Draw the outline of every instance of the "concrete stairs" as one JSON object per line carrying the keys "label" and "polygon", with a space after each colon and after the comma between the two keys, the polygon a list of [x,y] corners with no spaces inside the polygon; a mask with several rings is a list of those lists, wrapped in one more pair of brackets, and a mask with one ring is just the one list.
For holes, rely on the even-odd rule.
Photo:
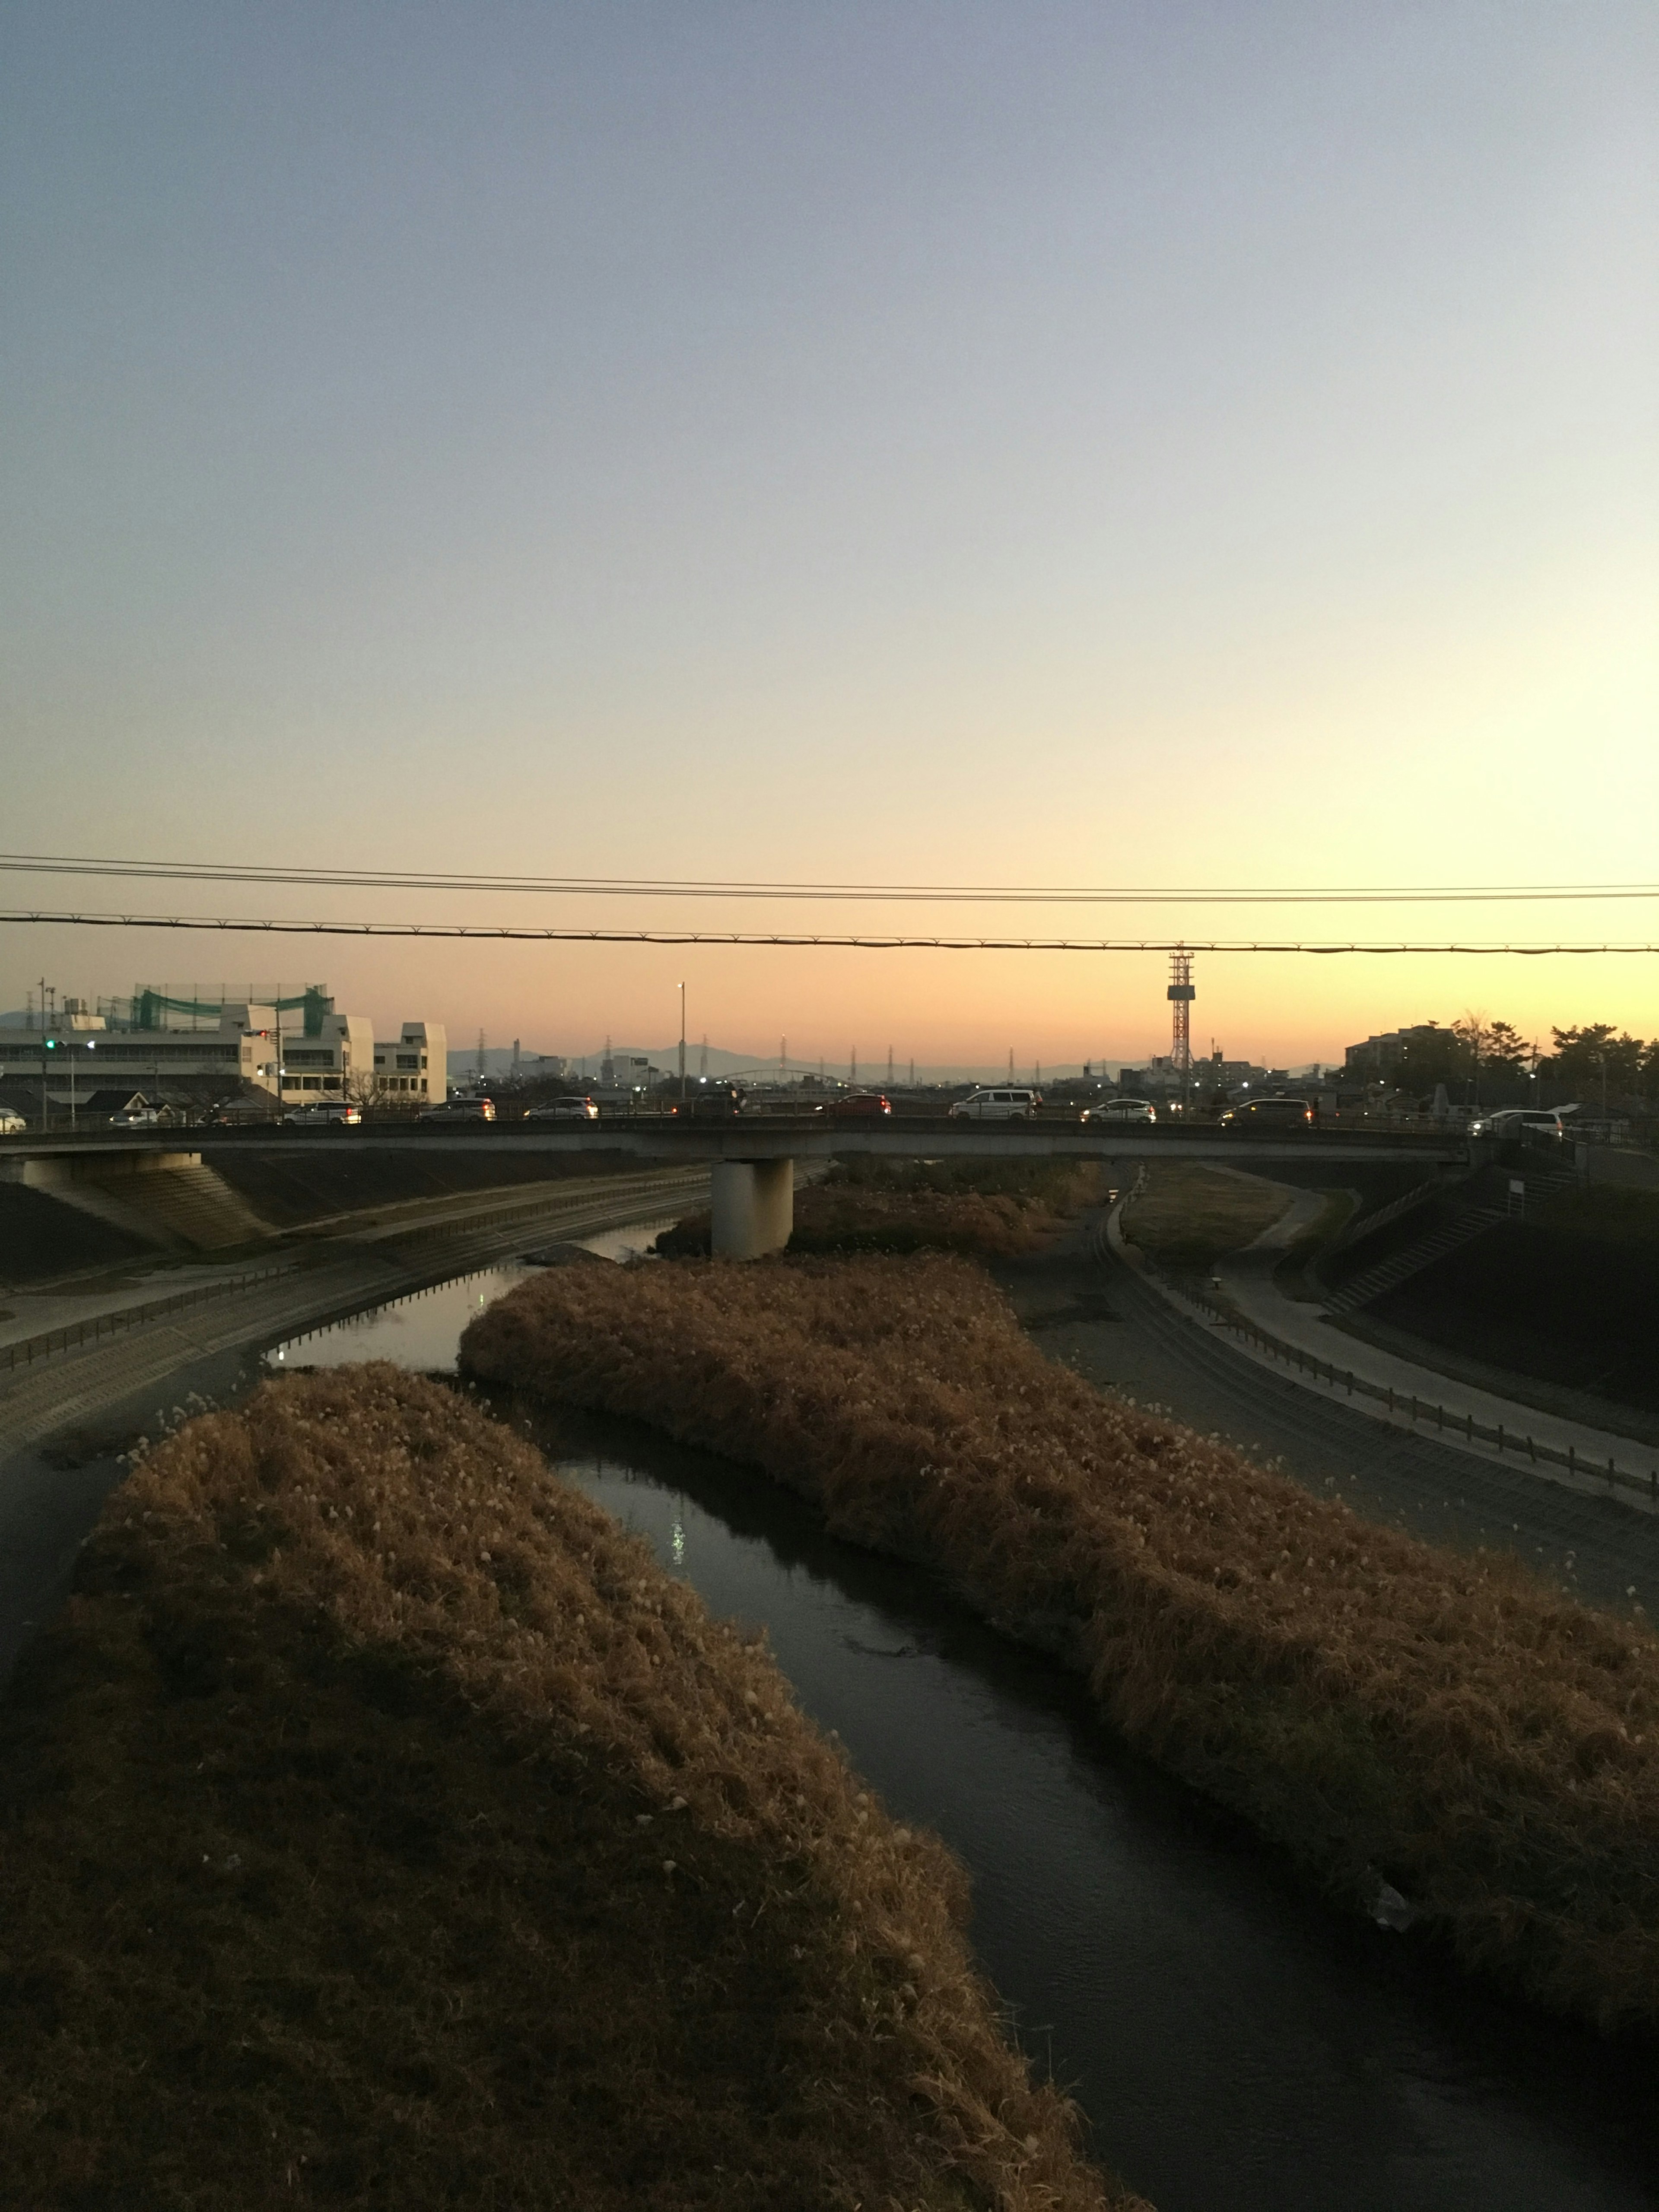
{"label": "concrete stairs", "polygon": [[273,1231],[212,1168],[196,1163],[166,1167],[148,1173],[76,1178],[52,1185],[50,1196],[141,1238],[164,1250],[214,1250],[258,1243],[271,1237]]}
{"label": "concrete stairs", "polygon": [[1328,1310],[1337,1312],[1351,1311],[1393,1289],[1507,1218],[1503,1210],[1494,1207],[1470,1206],[1393,1256],[1356,1275],[1328,1299]]}

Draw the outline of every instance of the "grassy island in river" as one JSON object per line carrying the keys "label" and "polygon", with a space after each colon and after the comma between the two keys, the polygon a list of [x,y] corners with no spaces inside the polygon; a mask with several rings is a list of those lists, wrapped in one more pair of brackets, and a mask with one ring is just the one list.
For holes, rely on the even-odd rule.
{"label": "grassy island in river", "polygon": [[1175,1423],[1108,1396],[1042,1357],[983,1271],[957,1258],[915,1256],[565,1271],[524,1284],[470,1324],[460,1352],[467,1372],[539,1395],[638,1416],[682,1438],[757,1465],[817,1500],[837,1533],[929,1565],[992,1620],[1085,1672],[1103,1712],[1129,1740],[1247,1817],[1339,1896],[1364,1906],[1389,1884],[1462,1960],[1604,2025],[1659,2022],[1659,1644],[1650,1632],[1560,1597],[1504,1555],[1451,1553],[1370,1522]]}
{"label": "grassy island in river", "polygon": [[0,1710],[0,2196],[32,2210],[467,2206],[601,2212],[1103,2212],[1126,2201],[1078,2156],[1074,2113],[1010,2049],[964,1942],[965,1878],[937,1838],[896,1826],[799,1711],[763,1645],[742,1640],[507,1429],[443,1388],[379,1364],[264,1385],[240,1410],[198,1418],[155,1451],[111,1498],[62,1616],[30,1650]]}

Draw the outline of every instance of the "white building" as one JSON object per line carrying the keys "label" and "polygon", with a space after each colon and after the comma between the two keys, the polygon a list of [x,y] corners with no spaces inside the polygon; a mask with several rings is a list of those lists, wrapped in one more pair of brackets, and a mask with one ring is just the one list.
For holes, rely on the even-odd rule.
{"label": "white building", "polygon": [[428,1022],[404,1022],[398,1037],[374,1048],[373,1064],[376,1094],[393,1103],[428,1104],[441,1103],[447,1095],[447,1032],[443,1025]]}
{"label": "white building", "polygon": [[315,986],[297,1000],[176,1001],[151,990],[104,1002],[96,1013],[72,998],[31,1027],[0,1029],[0,1078],[43,1082],[53,1103],[67,1102],[73,1085],[85,1097],[95,1085],[128,1085],[162,1097],[170,1085],[184,1085],[191,1094],[228,1098],[244,1086],[264,1091],[285,1107],[336,1099],[423,1104],[440,1102],[447,1095],[446,1031],[435,1023],[404,1023],[399,1037],[378,1048],[368,1017],[336,1013],[332,999]]}

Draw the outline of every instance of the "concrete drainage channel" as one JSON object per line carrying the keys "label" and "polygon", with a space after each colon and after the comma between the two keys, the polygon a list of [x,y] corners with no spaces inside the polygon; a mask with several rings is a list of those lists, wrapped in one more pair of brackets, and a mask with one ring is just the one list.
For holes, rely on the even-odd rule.
{"label": "concrete drainage channel", "polygon": [[58,1431],[89,1420],[198,1363],[239,1348],[254,1351],[508,1255],[532,1233],[575,1239],[708,1201],[709,1172],[703,1168],[619,1178],[609,1188],[550,1196],[447,1220],[386,1228],[313,1266],[295,1264],[247,1273],[222,1285],[200,1285],[172,1297],[48,1333],[9,1370],[0,1365],[0,1459],[27,1449]]}

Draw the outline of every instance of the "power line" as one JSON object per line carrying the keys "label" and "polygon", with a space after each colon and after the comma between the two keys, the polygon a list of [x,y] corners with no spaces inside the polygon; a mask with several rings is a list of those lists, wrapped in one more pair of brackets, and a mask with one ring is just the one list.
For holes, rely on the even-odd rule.
{"label": "power line", "polygon": [[126,927],[367,939],[748,946],[781,949],[831,949],[1122,953],[1205,953],[1342,955],[1455,954],[1525,957],[1656,954],[1659,946],[1650,943],[1570,943],[1347,941],[1164,939],[1012,938],[678,930],[564,928],[508,924],[395,923],[20,910],[0,913],[0,926],[36,924],[104,928]]}
{"label": "power line", "polygon": [[306,888],[388,889],[569,896],[855,902],[1100,904],[1381,904],[1629,901],[1659,898],[1659,884],[1250,887],[867,884],[494,874],[263,867],[256,866],[0,854],[0,872],[186,882],[241,883]]}

